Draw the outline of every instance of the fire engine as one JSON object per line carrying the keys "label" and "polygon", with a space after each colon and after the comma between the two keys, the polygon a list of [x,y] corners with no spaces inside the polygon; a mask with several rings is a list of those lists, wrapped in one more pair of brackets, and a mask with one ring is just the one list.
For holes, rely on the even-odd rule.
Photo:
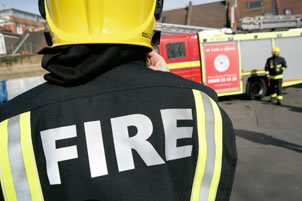
{"label": "fire engine", "polygon": [[155,48],[166,61],[171,72],[179,75],[183,77],[206,85],[212,88],[217,92],[218,96],[224,96],[242,94],[247,94],[250,99],[261,99],[267,94],[269,81],[265,72],[264,68],[266,61],[271,55],[272,49],[277,46],[281,49],[281,56],[286,59],[288,67],[284,73],[283,84],[284,87],[290,86],[302,83],[302,68],[300,58],[302,51],[302,29],[296,29],[283,31],[263,32],[241,33],[228,33],[233,32],[227,29],[221,30],[208,30],[207,28],[178,25],[161,24],[157,27],[164,32],[169,30],[171,35],[165,35],[161,36],[161,43]]}

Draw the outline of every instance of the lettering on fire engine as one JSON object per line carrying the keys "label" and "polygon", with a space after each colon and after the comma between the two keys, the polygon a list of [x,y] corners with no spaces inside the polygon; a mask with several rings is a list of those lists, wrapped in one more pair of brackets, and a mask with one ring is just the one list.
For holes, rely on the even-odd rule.
{"label": "lettering on fire engine", "polygon": [[[131,115],[123,116],[110,119],[111,120],[113,139],[118,168],[119,172],[121,172],[135,169],[134,158],[133,160],[132,149],[137,152],[147,166],[151,166],[165,164],[165,162],[148,140],[153,133],[153,124],[151,120],[148,116],[141,114],[133,114]],[[61,180],[59,166],[59,162],[61,162],[78,158],[78,150],[76,145],[60,148],[56,148],[56,141],[77,137],[76,125],[67,126],[41,131],[41,136],[43,148],[46,160],[46,169],[49,181],[51,185],[56,185],[61,184]],[[167,161],[175,160],[190,157],[192,153],[192,145],[181,146],[177,146],[177,141],[183,139],[192,138],[193,132],[193,127],[177,127],[177,121],[182,120],[193,120],[192,109],[166,109],[160,111],[164,128],[165,138],[165,157]],[[91,178],[108,175],[108,171],[102,134],[101,125],[102,121],[84,122],[88,158],[91,176]],[[131,125],[137,128],[137,132],[135,136],[129,136],[128,129]]]}

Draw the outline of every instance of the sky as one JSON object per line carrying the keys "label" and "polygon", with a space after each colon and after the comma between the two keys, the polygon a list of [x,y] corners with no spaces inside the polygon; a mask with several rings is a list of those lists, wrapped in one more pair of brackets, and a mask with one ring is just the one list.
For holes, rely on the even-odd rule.
{"label": "sky", "polygon": [[[37,4],[38,0],[0,0],[0,9],[7,8],[14,8],[18,9],[37,14],[39,14],[38,8]],[[164,0],[164,10],[169,10],[177,8],[182,8],[187,6],[188,5],[190,0]],[[208,3],[220,1],[223,1],[221,0],[191,0],[194,6],[195,5],[196,5]]]}

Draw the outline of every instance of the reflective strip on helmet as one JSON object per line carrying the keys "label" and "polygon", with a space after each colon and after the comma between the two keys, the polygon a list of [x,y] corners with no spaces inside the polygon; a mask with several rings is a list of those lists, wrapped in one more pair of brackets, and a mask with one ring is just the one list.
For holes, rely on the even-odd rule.
{"label": "reflective strip on helmet", "polygon": [[283,75],[278,75],[274,76],[272,75],[271,74],[270,79],[276,79],[274,80],[278,79],[282,79],[283,77]]}
{"label": "reflective strip on helmet", "polygon": [[279,100],[283,100],[283,96],[277,96],[278,101]]}
{"label": "reflective strip on helmet", "polygon": [[13,200],[40,201],[44,201],[43,197],[37,169],[33,150],[30,126],[30,113],[28,112],[20,115],[7,120],[1,124],[1,152],[0,159],[2,174],[1,178],[5,195],[9,201]]}
{"label": "reflective strip on helmet", "polygon": [[222,121],[220,112],[218,107],[214,101],[210,99],[207,95],[197,90],[193,90],[196,105],[198,138],[199,145],[198,150],[198,159],[196,169],[191,196],[191,201],[213,201],[215,200],[221,173],[222,155]]}

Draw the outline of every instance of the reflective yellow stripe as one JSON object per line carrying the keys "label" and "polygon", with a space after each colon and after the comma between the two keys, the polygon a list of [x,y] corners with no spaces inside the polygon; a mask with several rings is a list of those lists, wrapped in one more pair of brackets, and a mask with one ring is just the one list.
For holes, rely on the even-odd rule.
{"label": "reflective yellow stripe", "polygon": [[242,74],[243,75],[260,74],[264,74],[268,73],[264,70],[255,70],[251,71],[243,71]]}
{"label": "reflective yellow stripe", "polygon": [[271,96],[272,98],[276,98],[277,96],[276,92],[275,94],[272,94]]}
{"label": "reflective yellow stripe", "polygon": [[193,90],[196,108],[197,123],[198,139],[198,156],[195,175],[193,185],[191,197],[191,201],[215,201],[220,178],[221,173],[222,157],[222,120],[221,116],[220,111],[216,103],[205,94],[197,90]]}
{"label": "reflective yellow stripe", "polygon": [[0,166],[1,182],[3,193],[4,193],[4,197],[6,201],[17,201],[17,198],[15,189],[11,170],[10,165],[8,150],[8,120],[6,120],[0,123]]}
{"label": "reflective yellow stripe", "polygon": [[283,75],[278,75],[274,76],[270,75],[270,78],[273,79],[282,79],[283,77]]}
{"label": "reflective yellow stripe", "polygon": [[223,148],[222,140],[223,136],[222,135],[222,119],[220,111],[216,103],[211,99],[210,100],[213,108],[215,119],[215,123],[214,121],[215,127],[215,137],[216,151],[214,171],[213,178],[210,189],[209,198],[210,201],[215,201],[218,187],[221,174],[222,160],[222,146]]}
{"label": "reflective yellow stripe", "polygon": [[295,85],[300,84],[302,83],[302,80],[300,79],[296,80],[292,80],[284,81],[282,85],[284,87]]}
{"label": "reflective yellow stripe", "polygon": [[286,68],[284,67],[282,67],[282,69],[284,72]]}
{"label": "reflective yellow stripe", "polygon": [[276,66],[278,67],[276,68],[281,68],[282,66],[282,64],[280,64]]}
{"label": "reflective yellow stripe", "polygon": [[168,68],[171,69],[177,69],[182,68],[195,67],[200,66],[200,61],[193,61],[191,62],[186,62],[174,63],[168,64]]}
{"label": "reflective yellow stripe", "polygon": [[283,96],[277,96],[278,101],[279,100],[283,100]]}
{"label": "reflective yellow stripe", "polygon": [[207,152],[206,136],[205,123],[205,112],[204,110],[202,97],[200,93],[200,91],[194,90],[193,91],[193,92],[195,100],[196,110],[197,121],[198,141],[198,156],[195,174],[194,179],[190,201],[199,201],[199,198],[200,188],[204,174]]}
{"label": "reflective yellow stripe", "polygon": [[21,141],[22,153],[23,155],[25,168],[29,187],[30,189],[31,197],[33,201],[42,201],[44,200],[41,187],[37,169],[36,164],[34,152],[32,144],[30,117],[30,112],[28,112],[20,115],[20,121]]}

